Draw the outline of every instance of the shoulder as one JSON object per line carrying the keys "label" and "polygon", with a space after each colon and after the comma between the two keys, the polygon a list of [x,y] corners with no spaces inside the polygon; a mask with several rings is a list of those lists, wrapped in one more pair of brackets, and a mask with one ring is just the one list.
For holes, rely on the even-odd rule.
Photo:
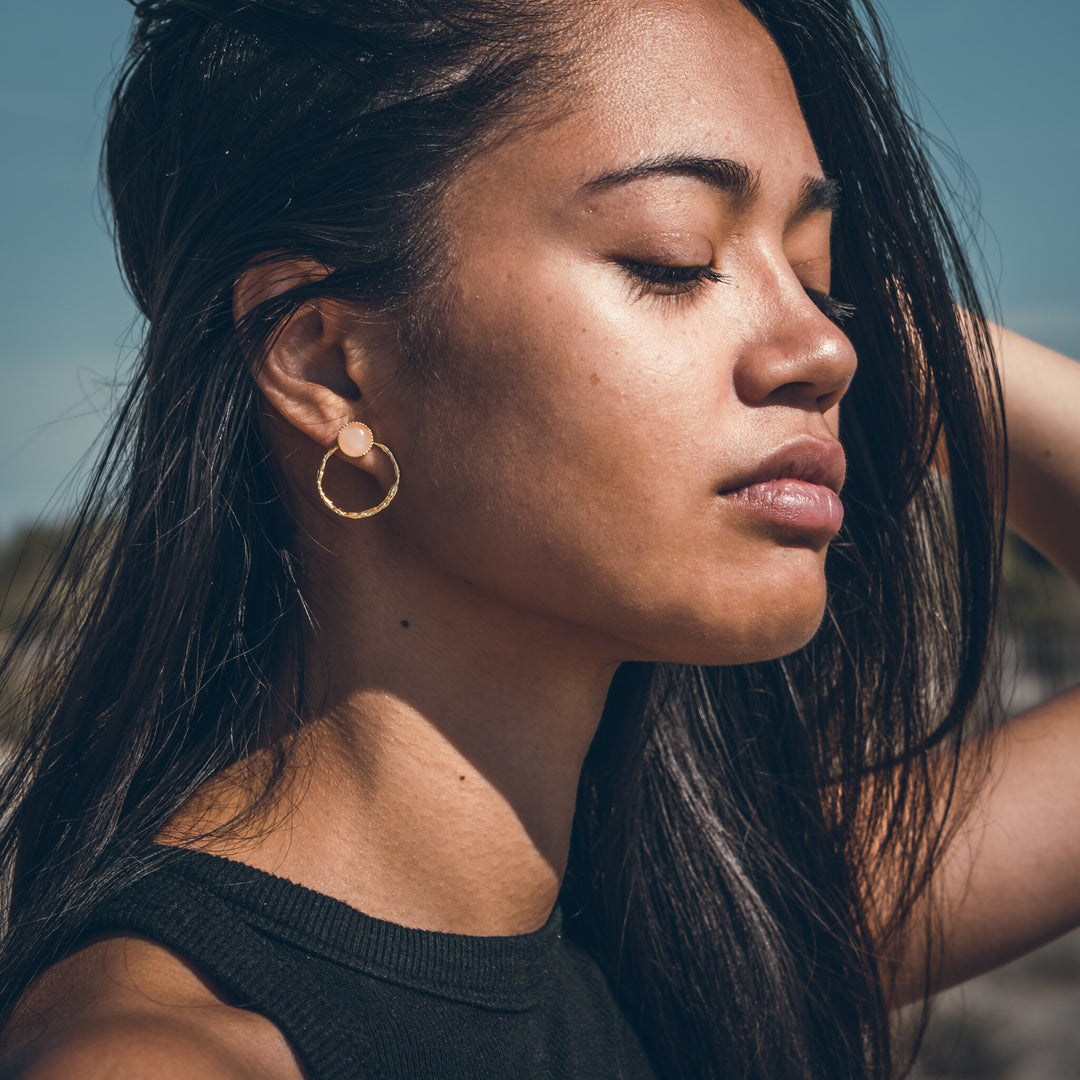
{"label": "shoulder", "polygon": [[140,937],[114,936],[93,943],[50,969],[25,993],[0,1039],[0,1080],[66,1080],[75,1076],[89,1080],[182,1080],[195,1075],[208,1080],[301,1080],[302,1070],[282,1033],[264,1016],[230,1005],[219,991],[171,950]]}
{"label": "shoulder", "polygon": [[240,1060],[234,1050],[216,1045],[192,1025],[163,1018],[129,1014],[111,1016],[93,1025],[78,1022],[48,1038],[34,1040],[0,1057],[0,1079],[5,1080],[69,1080],[73,1077],[95,1080],[175,1080],[196,1076],[211,1080],[255,1080],[257,1071]]}

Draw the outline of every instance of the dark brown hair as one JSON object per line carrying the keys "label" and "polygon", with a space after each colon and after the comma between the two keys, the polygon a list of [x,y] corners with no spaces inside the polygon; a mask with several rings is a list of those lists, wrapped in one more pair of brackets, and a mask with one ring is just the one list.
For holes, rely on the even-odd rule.
{"label": "dark brown hair", "polygon": [[[0,1001],[5,1013],[32,979],[73,944],[93,904],[150,868],[146,844],[205,781],[302,722],[304,576],[286,506],[257,421],[257,394],[246,360],[312,295],[332,296],[394,315],[409,342],[438,251],[438,196],[453,169],[504,119],[547,92],[572,62],[572,26],[583,6],[547,0],[150,0],[137,4],[132,46],[112,101],[104,168],[124,271],[147,325],[143,350],[67,548],[5,664],[11,678],[25,643],[43,639],[35,685],[19,700],[29,737],[5,774],[0,856],[10,891],[0,952]],[[848,329],[862,360],[841,425],[850,465],[845,526],[829,555],[830,602],[824,626],[806,649],[778,661],[717,670],[628,663],[618,674],[584,772],[564,902],[569,930],[597,957],[663,1078],[883,1078],[892,1070],[885,1000],[872,946],[900,931],[939,854],[944,825],[931,788],[931,747],[955,741],[980,687],[999,568],[1000,401],[986,341],[965,334],[953,302],[979,313],[971,275],[912,124],[900,106],[874,11],[839,0],[745,0],[784,52],[826,172],[842,184],[846,206],[835,227],[835,294],[858,309]],[[242,269],[270,252],[319,261],[332,272],[256,308],[237,333],[230,298]],[[868,882],[887,873],[896,899],[884,928],[871,911]],[[946,450],[952,479],[943,483],[928,465],[933,446]],[[44,626],[60,602],[73,613],[59,631]]]}

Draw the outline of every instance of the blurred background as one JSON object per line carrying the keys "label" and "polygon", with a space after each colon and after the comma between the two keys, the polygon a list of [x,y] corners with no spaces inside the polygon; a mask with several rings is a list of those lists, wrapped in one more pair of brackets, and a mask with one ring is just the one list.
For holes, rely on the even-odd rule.
{"label": "blurred background", "polygon": [[[1,634],[59,537],[61,524],[138,340],[140,327],[120,281],[95,187],[97,158],[111,72],[121,56],[132,9],[125,0],[53,0],[47,3],[6,3],[0,47],[0,140],[6,161],[0,174],[0,305],[0,598]],[[976,257],[986,294],[1007,326],[1080,358],[1080,207],[1076,195],[1080,158],[1079,4],[1072,0],[879,0],[912,88],[909,104],[937,145],[937,157]],[[1067,1080],[1080,1077],[1080,933],[941,997],[914,1072],[920,1080]],[[1080,593],[1023,543],[1011,537],[1007,552],[1006,618],[1003,627],[1005,697],[1013,712],[1080,680]]]}

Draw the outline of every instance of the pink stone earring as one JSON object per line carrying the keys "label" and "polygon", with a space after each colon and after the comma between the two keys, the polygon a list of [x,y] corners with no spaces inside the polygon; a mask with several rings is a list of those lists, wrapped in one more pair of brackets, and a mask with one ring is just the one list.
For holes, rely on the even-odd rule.
{"label": "pink stone earring", "polygon": [[[320,496],[327,507],[337,515],[351,519],[369,518],[383,511],[394,499],[398,491],[400,479],[400,472],[397,461],[388,447],[375,441],[371,429],[363,422],[353,421],[342,426],[337,434],[336,443],[325,454],[317,474],[317,488]],[[395,479],[381,502],[372,508],[357,512],[352,512],[341,509],[328,497],[323,488],[323,482],[326,466],[332,456],[339,450],[346,456],[352,458],[361,458],[367,455],[374,446],[380,449],[389,459],[394,469]]]}

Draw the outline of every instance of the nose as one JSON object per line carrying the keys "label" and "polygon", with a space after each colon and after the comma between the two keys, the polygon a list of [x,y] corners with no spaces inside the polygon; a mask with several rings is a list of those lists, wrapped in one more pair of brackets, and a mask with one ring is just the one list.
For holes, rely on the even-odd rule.
{"label": "nose", "polygon": [[742,400],[753,405],[784,405],[825,413],[838,403],[848,388],[856,370],[856,354],[851,342],[839,327],[821,311],[809,296],[799,288],[799,295],[777,304],[739,355],[734,372],[736,391]]}

